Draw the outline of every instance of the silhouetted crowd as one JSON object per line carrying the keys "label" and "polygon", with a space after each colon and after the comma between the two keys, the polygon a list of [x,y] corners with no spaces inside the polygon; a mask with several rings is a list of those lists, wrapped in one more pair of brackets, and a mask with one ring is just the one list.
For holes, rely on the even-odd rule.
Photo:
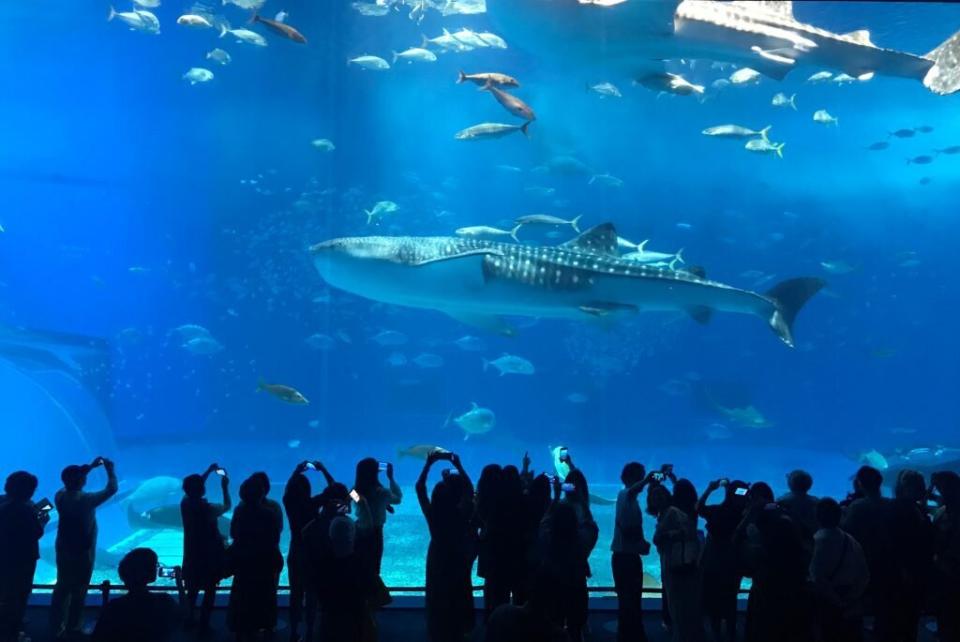
{"label": "silhouetted crowd", "polygon": [[[662,581],[662,624],[675,642],[853,642],[865,639],[865,616],[870,618],[871,639],[881,642],[915,642],[923,615],[934,614],[941,642],[960,642],[960,474],[934,473],[929,481],[916,471],[903,471],[896,477],[892,499],[882,495],[883,474],[866,465],[855,474],[852,492],[842,501],[811,496],[812,477],[799,469],[787,475],[789,493],[777,499],[768,483],[718,479],[699,494],[690,480],[677,478],[670,464],[650,473],[638,462],[624,465],[616,506],[611,561],[618,603],[618,642],[646,641],[642,596],[644,585],[643,555],[658,554]],[[160,642],[184,627],[209,636],[215,592],[222,579],[231,578],[227,623],[238,641],[269,639],[277,627],[278,580],[286,563],[290,587],[290,639],[329,642],[371,642],[378,639],[375,612],[392,601],[380,576],[386,519],[403,497],[390,465],[370,458],[359,461],[352,487],[336,481],[321,462],[301,462],[287,481],[281,504],[270,498],[270,481],[265,473],[254,473],[239,486],[239,503],[233,507],[227,471],[216,464],[184,479],[180,509],[184,532],[182,566],[164,568],[153,550],[138,547],[124,557],[117,570],[127,592],[106,604],[91,635],[95,642]],[[555,468],[564,475],[535,474],[526,455],[521,466],[488,464],[474,484],[456,454],[438,448],[429,451],[414,489],[431,536],[426,561],[425,608],[428,637],[435,642],[464,642],[476,624],[471,576],[474,565],[483,581],[484,633],[487,642],[579,642],[587,637],[589,558],[599,540],[587,479],[563,448]],[[97,509],[118,492],[117,476],[112,461],[98,457],[93,463],[65,467],[54,502],[33,500],[39,480],[23,470],[8,476],[0,503],[0,642],[23,640],[21,629],[39,554],[38,544],[54,507],[58,516],[56,546],[57,578],[49,611],[52,633],[61,640],[81,637],[81,619],[94,566],[97,540]],[[159,575],[175,578],[179,599],[150,587]],[[107,483],[98,493],[85,491],[88,475],[102,466]],[[222,500],[214,504],[205,497],[209,477],[219,478]],[[743,579],[750,578],[745,618],[737,618]],[[285,561],[279,544],[286,514],[291,543]],[[325,489],[314,495],[310,472],[323,476]],[[644,530],[644,511],[656,520],[650,540]],[[445,467],[430,490],[429,472],[440,463]],[[232,511],[227,539],[217,523]]]}

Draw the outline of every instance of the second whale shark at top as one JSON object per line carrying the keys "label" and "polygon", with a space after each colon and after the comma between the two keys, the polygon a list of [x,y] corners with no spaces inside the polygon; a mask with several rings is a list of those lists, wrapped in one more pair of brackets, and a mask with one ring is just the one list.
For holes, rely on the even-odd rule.
{"label": "second whale shark at top", "polygon": [[316,269],[330,285],[364,297],[392,304],[441,311],[460,321],[504,334],[513,334],[503,315],[574,319],[611,318],[647,311],[682,311],[705,324],[715,310],[760,316],[783,342],[793,347],[792,323],[802,306],[825,285],[818,278],[796,278],[779,283],[764,295],[708,280],[699,268],[677,271],[643,265],[619,256],[615,226],[608,223],[592,228],[571,241],[555,247],[541,247],[458,237],[388,237],[384,236],[341,238],[318,243],[310,248]]}
{"label": "second whale shark at top", "polygon": [[796,66],[805,65],[842,71],[852,76],[865,79],[875,74],[920,80],[932,93],[949,94],[960,90],[960,31],[926,54],[918,55],[875,46],[867,29],[838,34],[795,20],[792,1],[784,0],[722,1],[710,0],[487,0],[487,10],[505,36],[523,48],[556,58],[563,57],[563,64],[581,66],[599,65],[638,78],[653,71],[662,71],[663,60],[696,59],[729,62],[753,68],[766,75],[780,80]]}

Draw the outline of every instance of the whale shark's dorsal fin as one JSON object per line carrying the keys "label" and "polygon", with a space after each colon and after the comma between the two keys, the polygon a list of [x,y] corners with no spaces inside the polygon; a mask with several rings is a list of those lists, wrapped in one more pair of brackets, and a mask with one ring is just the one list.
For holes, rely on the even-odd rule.
{"label": "whale shark's dorsal fin", "polygon": [[607,256],[619,257],[618,248],[618,235],[612,223],[603,223],[587,230],[574,239],[563,243],[560,247],[578,251]]}
{"label": "whale shark's dorsal fin", "polygon": [[732,4],[751,9],[763,11],[774,14],[787,19],[794,19],[793,6],[792,0],[735,0]]}
{"label": "whale shark's dorsal fin", "polygon": [[871,35],[868,29],[861,29],[842,34],[845,37],[849,38],[862,45],[875,46],[871,39]]}

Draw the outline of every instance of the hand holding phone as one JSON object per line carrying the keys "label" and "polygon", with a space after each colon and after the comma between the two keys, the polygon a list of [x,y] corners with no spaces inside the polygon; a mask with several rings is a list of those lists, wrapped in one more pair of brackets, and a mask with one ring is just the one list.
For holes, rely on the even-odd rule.
{"label": "hand holding phone", "polygon": [[227,471],[223,468],[218,468],[220,467],[216,468],[214,472],[218,475],[222,477],[226,477],[227,473]]}
{"label": "hand holding phone", "polygon": [[652,479],[655,481],[660,482],[664,481],[665,477],[666,477],[664,473],[659,471],[657,472],[652,473]]}
{"label": "hand holding phone", "polygon": [[47,514],[52,511],[54,507],[48,498],[43,498],[33,506],[39,515]]}
{"label": "hand holding phone", "polygon": [[313,470],[315,471],[318,469],[316,464],[317,463],[309,461],[305,461],[304,464],[305,469],[309,470]]}

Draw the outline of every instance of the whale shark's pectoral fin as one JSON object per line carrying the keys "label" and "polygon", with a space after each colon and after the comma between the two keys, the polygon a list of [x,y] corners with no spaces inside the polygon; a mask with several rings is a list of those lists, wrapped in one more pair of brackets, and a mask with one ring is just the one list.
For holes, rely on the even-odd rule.
{"label": "whale shark's pectoral fin", "polygon": [[447,315],[462,323],[493,333],[509,337],[516,336],[517,332],[515,328],[498,316],[492,315],[485,315],[472,312],[457,310],[442,310]]}
{"label": "whale shark's pectoral fin", "polygon": [[487,256],[502,256],[502,253],[495,250],[482,249],[461,252],[456,254],[432,256],[428,258],[419,258],[409,261],[408,265],[415,269],[431,271],[438,281],[458,283],[467,288],[481,288],[487,279],[484,267],[484,261]]}
{"label": "whale shark's pectoral fin", "polygon": [[581,311],[596,318],[605,319],[625,315],[632,315],[639,312],[639,308],[631,304],[624,304],[613,302],[597,301],[595,302],[589,302],[578,307]]}

